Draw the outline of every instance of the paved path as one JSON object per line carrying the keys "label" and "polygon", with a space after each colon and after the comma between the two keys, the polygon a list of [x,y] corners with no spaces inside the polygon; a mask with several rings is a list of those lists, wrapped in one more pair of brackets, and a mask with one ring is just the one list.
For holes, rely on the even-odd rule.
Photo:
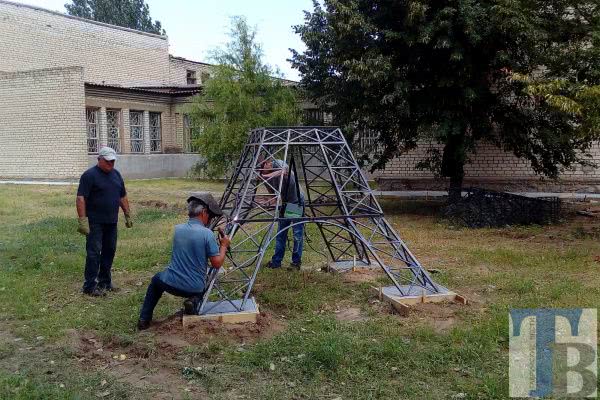
{"label": "paved path", "polygon": [[[578,200],[595,199],[600,199],[600,193],[585,193],[567,192],[563,193],[543,192],[512,192],[513,194],[531,197],[558,197],[562,199],[574,199]],[[445,191],[381,191],[375,190],[374,192],[376,196],[407,198],[431,198],[447,196],[449,192]],[[463,195],[467,193],[464,191]]]}
{"label": "paved path", "polygon": [[24,181],[18,180],[20,181],[10,180],[0,180],[0,184],[4,184],[27,185],[45,185],[58,186],[77,185],[78,183],[79,182],[71,181]]}
{"label": "paved path", "polygon": [[[441,190],[414,190],[392,191],[373,190],[376,196],[407,198],[417,198],[421,199],[423,198],[448,196],[448,192]],[[578,200],[593,199],[600,199],[600,193],[577,193],[573,192],[563,193],[541,192],[509,192],[520,196],[535,197],[558,197],[562,199],[574,199]],[[464,196],[468,192],[462,192]]]}
{"label": "paved path", "polygon": [[[448,195],[448,191],[384,191],[374,190],[375,196],[388,197],[422,199],[442,197]],[[562,199],[573,199],[577,200],[600,199],[600,193],[585,193],[567,192],[563,193],[543,192],[512,192],[515,194],[530,197],[558,197]],[[28,181],[6,180],[0,180],[0,184],[33,185],[69,186],[79,184],[75,181]]]}

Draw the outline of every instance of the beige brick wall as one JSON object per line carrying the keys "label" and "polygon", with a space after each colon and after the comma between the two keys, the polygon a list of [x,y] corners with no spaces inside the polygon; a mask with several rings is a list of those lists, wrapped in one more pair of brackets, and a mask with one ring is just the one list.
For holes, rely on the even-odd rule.
{"label": "beige brick wall", "polygon": [[129,115],[129,110],[156,112],[161,113],[162,141],[162,152],[178,152],[182,152],[183,115],[182,111],[186,109],[184,104],[170,104],[128,100],[105,97],[87,96],[85,100],[86,107],[114,109],[121,111],[121,147],[123,155],[129,153],[131,148],[129,141],[130,136]]}
{"label": "beige brick wall", "polygon": [[0,178],[48,178],[61,179],[78,177],[87,167],[87,151],[84,106],[85,102],[84,93],[83,72],[81,67],[72,67],[12,73],[0,73],[0,148],[2,152],[0,159]]}
{"label": "beige brick wall", "polygon": [[37,9],[29,6],[18,5],[0,0],[0,71],[22,71],[45,68],[80,66],[84,67],[84,81],[89,82],[130,86],[157,85],[167,83],[169,78],[169,65],[168,42],[166,37],[138,32],[66,16],[59,13]]}
{"label": "beige brick wall", "polygon": [[202,73],[210,73],[210,65],[194,62],[176,57],[170,56],[170,83],[174,85],[187,85],[187,70],[191,70],[196,71],[197,84],[202,84]]}
{"label": "beige brick wall", "polygon": [[[510,153],[504,152],[490,144],[481,144],[475,153],[470,156],[472,162],[465,167],[465,177],[472,177],[526,179],[534,179],[538,177],[532,170],[528,161],[523,159],[519,159]],[[434,177],[429,171],[422,171],[415,168],[416,164],[425,158],[427,149],[435,146],[441,151],[442,147],[427,143],[421,143],[418,148],[405,154],[389,163],[384,171],[378,172],[376,176],[387,177]],[[600,168],[593,168],[577,166],[570,170],[564,170],[561,174],[560,179],[581,179],[600,180]],[[595,143],[591,150],[592,160],[600,165],[600,143]]]}

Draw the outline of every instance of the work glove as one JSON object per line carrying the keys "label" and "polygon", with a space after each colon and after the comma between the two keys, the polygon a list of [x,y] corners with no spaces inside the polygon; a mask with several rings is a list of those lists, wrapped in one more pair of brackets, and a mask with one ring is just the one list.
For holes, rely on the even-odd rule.
{"label": "work glove", "polygon": [[124,213],[125,217],[125,224],[127,228],[131,228],[133,227],[133,223],[132,218],[129,212],[125,212],[127,213]]}
{"label": "work glove", "polygon": [[82,234],[86,236],[90,233],[89,223],[87,217],[79,217],[78,220],[78,227],[77,231]]}

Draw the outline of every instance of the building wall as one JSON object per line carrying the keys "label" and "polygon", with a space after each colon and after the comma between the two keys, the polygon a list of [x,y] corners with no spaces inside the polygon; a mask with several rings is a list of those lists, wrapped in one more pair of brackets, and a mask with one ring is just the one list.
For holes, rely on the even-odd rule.
{"label": "building wall", "polygon": [[85,82],[131,86],[158,85],[168,83],[169,77],[169,65],[168,42],[166,37],[131,30],[68,16],[58,13],[0,0],[0,71],[18,71],[47,68],[78,66],[83,66]]}
{"label": "building wall", "polygon": [[[162,146],[161,153],[180,153],[184,152],[183,134],[183,116],[186,111],[186,103],[174,104],[148,100],[146,101],[135,101],[127,99],[108,97],[100,97],[87,95],[85,101],[87,107],[98,109],[101,113],[109,109],[118,110],[121,114],[121,154],[127,154],[131,153],[130,137],[129,114],[130,110],[150,112],[156,112],[161,114],[161,126]],[[100,127],[101,132],[100,139],[100,147],[107,144],[107,140],[103,134],[104,127]]]}
{"label": "building wall", "polygon": [[203,75],[210,73],[210,65],[205,64],[183,59],[182,58],[170,56],[169,59],[170,65],[169,80],[172,85],[187,85],[187,70],[191,70],[196,71],[197,84],[201,84]]}
{"label": "building wall", "polygon": [[[124,154],[118,156],[115,166],[125,179],[140,179],[170,177],[185,177],[189,175],[191,170],[202,158],[196,154],[154,154],[142,155]],[[97,157],[91,154],[88,158],[89,166],[94,166],[97,162]]]}
{"label": "building wall", "polygon": [[[470,156],[471,162],[465,168],[465,181],[469,184],[504,190],[523,190],[566,191],[576,190],[591,191],[600,191],[600,168],[576,166],[572,169],[562,171],[557,181],[545,179],[534,173],[527,160],[517,158],[511,153],[504,152],[491,144],[481,144],[475,153]],[[439,145],[427,143],[421,143],[418,148],[403,155],[391,161],[383,171],[376,172],[374,176],[384,189],[444,189],[448,183],[444,180],[436,180],[431,172],[416,169],[416,164],[425,158],[427,149],[434,148],[443,149]],[[592,161],[600,164],[600,143],[595,143],[590,151]]]}
{"label": "building wall", "polygon": [[47,178],[60,179],[77,177],[87,166],[87,153],[85,132],[84,93],[83,71],[81,67],[72,67],[12,73],[8,72],[0,73],[0,148],[2,152],[0,159],[0,178]]}

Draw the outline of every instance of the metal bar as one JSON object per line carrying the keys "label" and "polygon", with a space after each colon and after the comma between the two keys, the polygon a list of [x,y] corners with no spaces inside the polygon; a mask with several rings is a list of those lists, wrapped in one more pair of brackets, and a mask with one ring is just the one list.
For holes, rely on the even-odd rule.
{"label": "metal bar", "polygon": [[[260,251],[260,255],[257,262],[254,272],[248,286],[248,288],[241,303],[242,310],[249,296],[258,272],[260,268],[260,264],[266,250],[266,247],[261,247]],[[279,187],[278,189],[279,197],[277,201],[275,210],[274,214],[277,218],[280,213],[279,211],[282,204],[282,199],[281,190],[283,185],[284,177],[283,173],[279,178]],[[284,163],[287,159],[289,148],[290,135],[290,131],[288,131],[287,136],[287,143],[285,147],[284,154]],[[267,245],[270,242],[270,238],[275,222],[274,220],[268,232],[269,240],[267,241]],[[290,180],[288,176],[288,184]]]}
{"label": "metal bar", "polygon": [[[208,285],[199,312],[206,312],[206,303],[213,293],[216,305],[227,302],[241,312],[250,295],[267,249],[275,237],[276,224],[280,221],[280,211],[283,206],[283,185],[285,177],[281,174],[276,188],[262,176],[262,168],[258,163],[259,158],[274,159],[282,153],[284,162],[292,156],[288,173],[294,175],[298,184],[301,172],[306,192],[306,208],[311,214],[295,219],[288,229],[299,224],[316,223],[331,258],[337,260],[353,258],[355,254],[371,264],[371,259],[380,266],[402,295],[408,293],[399,283],[407,284],[409,288],[417,286],[434,293],[439,289],[385,218],[381,208],[340,129],[329,127],[271,127],[255,129],[251,132],[241,157],[221,199],[222,208],[230,211],[231,219],[221,219],[213,221],[212,228],[225,223],[233,242],[227,253],[227,259],[234,267],[220,272],[209,268],[207,279]],[[255,197],[266,190],[265,198],[276,199],[274,207],[258,203]],[[237,307],[232,298],[242,292],[244,296]],[[295,164],[297,154],[300,158],[300,168]],[[389,267],[382,257],[391,258]],[[236,234],[239,229],[243,233],[242,237]]]}

